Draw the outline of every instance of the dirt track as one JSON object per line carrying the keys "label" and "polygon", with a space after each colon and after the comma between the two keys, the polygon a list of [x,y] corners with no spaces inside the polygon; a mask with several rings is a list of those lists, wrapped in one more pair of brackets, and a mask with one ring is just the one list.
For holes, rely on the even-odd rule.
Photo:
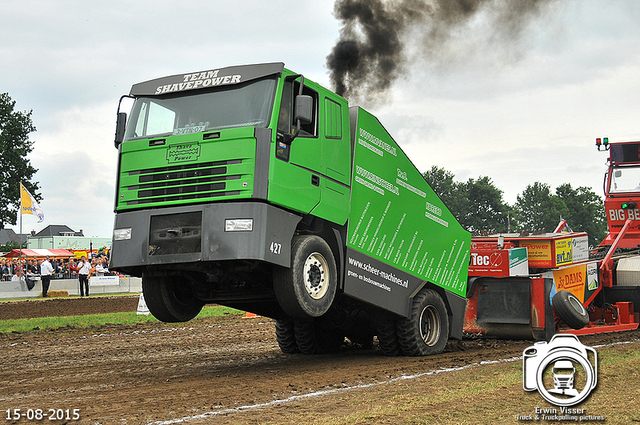
{"label": "dirt track", "polygon": [[[311,356],[282,354],[276,345],[273,322],[266,319],[245,319],[239,316],[192,321],[182,326],[171,326],[155,323],[131,326],[110,325],[90,330],[69,329],[0,335],[0,413],[6,417],[6,409],[44,409],[78,409],[82,419],[68,423],[105,424],[141,424],[163,421],[269,402],[320,391],[385,381],[402,376],[489,360],[520,356],[531,341],[468,340],[449,344],[445,354],[427,358],[385,357],[377,350],[346,348],[340,354]],[[585,345],[640,338],[640,331],[621,334],[607,334],[583,339]],[[243,417],[242,423],[278,423],[279,409],[262,409],[251,418]],[[232,413],[207,418],[206,423],[238,423],[239,418]],[[71,303],[64,308],[68,314],[74,311]],[[76,299],[74,303],[82,303],[87,299]],[[450,379],[454,386],[456,377],[452,375]]]}

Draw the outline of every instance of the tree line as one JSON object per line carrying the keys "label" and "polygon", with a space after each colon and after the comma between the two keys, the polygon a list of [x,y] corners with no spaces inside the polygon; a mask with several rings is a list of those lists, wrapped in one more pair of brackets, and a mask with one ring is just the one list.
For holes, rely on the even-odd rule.
{"label": "tree line", "polygon": [[36,130],[31,117],[33,111],[15,111],[15,101],[6,93],[0,93],[0,205],[4,205],[0,210],[0,230],[6,224],[15,225],[17,221],[17,215],[20,208],[20,183],[22,182],[27,189],[39,202],[42,198],[38,192],[39,184],[31,180],[37,170],[31,164],[27,156],[33,149],[33,142],[29,138],[29,134]]}
{"label": "tree line", "polygon": [[489,177],[483,175],[477,179],[470,178],[465,182],[455,182],[453,173],[437,166],[433,166],[430,170],[423,173],[423,177],[461,224],[475,235],[512,232],[523,233],[552,232],[563,218],[573,231],[583,231],[588,233],[590,246],[595,246],[603,240],[607,233],[607,225],[603,199],[590,188],[582,186],[574,188],[568,183],[557,186],[554,194],[547,183],[536,182],[527,186],[517,197],[515,204],[510,205],[503,200],[503,191],[497,188]]}

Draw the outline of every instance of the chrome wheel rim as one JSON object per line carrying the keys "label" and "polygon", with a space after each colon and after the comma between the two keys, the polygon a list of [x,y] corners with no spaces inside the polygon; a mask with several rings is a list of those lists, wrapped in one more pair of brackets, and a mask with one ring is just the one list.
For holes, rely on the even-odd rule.
{"label": "chrome wheel rim", "polygon": [[305,288],[310,297],[316,300],[320,299],[327,293],[328,289],[329,276],[328,275],[328,264],[324,256],[317,252],[310,254],[305,261],[303,270],[304,276]]}
{"label": "chrome wheel rim", "polygon": [[429,346],[433,346],[440,340],[440,317],[437,310],[433,305],[428,305],[422,311],[420,317],[420,335],[424,343]]}

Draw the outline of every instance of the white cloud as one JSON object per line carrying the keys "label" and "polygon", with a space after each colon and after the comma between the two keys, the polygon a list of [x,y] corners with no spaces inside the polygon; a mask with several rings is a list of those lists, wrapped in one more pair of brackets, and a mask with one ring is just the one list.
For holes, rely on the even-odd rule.
{"label": "white cloud", "polygon": [[40,204],[45,213],[45,222],[37,225],[40,229],[52,224],[60,225],[65,224],[78,232],[81,228],[86,236],[110,237],[113,220],[114,191],[117,157],[117,151],[113,144],[115,110],[113,105],[103,105],[88,105],[83,108],[76,107],[56,113],[52,118],[57,124],[52,131],[33,134],[31,138],[35,141],[34,149],[30,157],[32,165],[39,170],[33,178],[40,183],[40,192],[44,198]]}
{"label": "white cloud", "polygon": [[[289,0],[274,3],[251,0],[237,2],[146,0],[131,2],[122,0],[85,2],[65,0],[0,2],[0,92],[9,92],[20,110],[33,110],[35,148],[29,158],[39,170],[34,179],[40,183],[46,222],[36,225],[65,224],[88,235],[106,237],[111,234],[117,152],[113,146],[117,101],[135,83],[160,76],[228,65],[283,60],[287,66],[326,86],[329,80],[324,62],[339,35],[339,23],[332,14],[334,1],[300,2]],[[435,56],[419,61],[416,47],[409,49],[412,66],[408,75],[396,81],[390,96],[372,110],[422,172],[436,164],[454,173],[459,181],[488,175],[511,203],[527,185],[539,180],[555,187],[563,183],[591,186],[600,195],[605,156],[593,147],[595,137],[609,136],[612,140],[639,139],[640,57],[640,3],[633,1],[595,1],[553,2],[534,19],[530,19],[518,38],[499,36],[488,25],[487,14],[479,14],[467,27],[458,29],[450,41],[432,52]]]}

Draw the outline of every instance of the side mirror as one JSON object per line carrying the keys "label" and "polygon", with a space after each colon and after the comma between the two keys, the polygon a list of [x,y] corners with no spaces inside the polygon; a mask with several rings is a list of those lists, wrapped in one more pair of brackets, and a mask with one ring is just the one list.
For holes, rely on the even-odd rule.
{"label": "side mirror", "polygon": [[313,110],[313,100],[311,96],[307,95],[297,95],[295,101],[295,111],[294,120],[296,121],[300,120],[300,122],[305,123],[310,123],[314,117],[312,116]]}
{"label": "side mirror", "polygon": [[117,149],[122,142],[123,142],[125,133],[127,114],[123,112],[119,112],[117,115],[116,128],[114,144]]}

